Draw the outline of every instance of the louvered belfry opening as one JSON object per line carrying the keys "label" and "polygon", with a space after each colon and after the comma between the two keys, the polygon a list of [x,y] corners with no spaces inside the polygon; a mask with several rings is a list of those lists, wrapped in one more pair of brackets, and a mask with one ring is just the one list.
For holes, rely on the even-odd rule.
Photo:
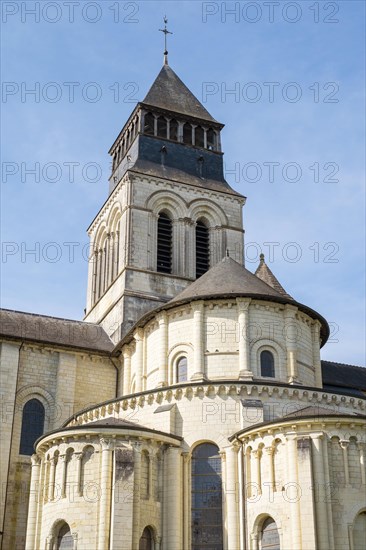
{"label": "louvered belfry opening", "polygon": [[159,214],[158,223],[157,253],[157,271],[164,273],[172,273],[172,222],[168,215],[163,212]]}
{"label": "louvered belfry opening", "polygon": [[198,278],[208,271],[209,267],[209,232],[207,227],[203,221],[197,221],[196,226],[196,278]]}

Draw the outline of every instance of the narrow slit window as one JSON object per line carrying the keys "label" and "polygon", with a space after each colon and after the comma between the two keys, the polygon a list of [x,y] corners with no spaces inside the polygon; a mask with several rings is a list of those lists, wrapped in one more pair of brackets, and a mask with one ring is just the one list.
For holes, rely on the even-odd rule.
{"label": "narrow slit window", "polygon": [[177,383],[183,382],[187,380],[187,366],[188,366],[186,357],[182,357],[178,359],[176,369],[176,379]]}
{"label": "narrow slit window", "polygon": [[207,227],[204,222],[199,220],[196,225],[196,278],[198,278],[208,271],[209,267],[209,232]]}
{"label": "narrow slit window", "polygon": [[163,138],[167,138],[167,121],[164,116],[160,116],[157,120],[157,134],[158,136]]}
{"label": "narrow slit window", "polygon": [[216,136],[214,131],[211,127],[207,132],[207,148],[210,150],[216,150]]}
{"label": "narrow slit window", "polygon": [[173,119],[170,122],[170,139],[176,141],[178,141],[178,124],[177,120]]}
{"label": "narrow slit window", "polygon": [[172,273],[172,222],[168,215],[164,213],[160,213],[158,220],[157,253],[157,271],[164,273]]}
{"label": "narrow slit window", "polygon": [[197,126],[195,130],[195,145],[198,147],[204,147],[204,131],[202,127],[198,126]]}
{"label": "narrow slit window", "polygon": [[185,144],[192,145],[192,127],[189,123],[185,123],[183,127],[183,143]]}
{"label": "narrow slit window", "polygon": [[151,114],[153,113],[148,113],[145,115],[144,122],[144,133],[148,135],[154,135],[154,116]]}

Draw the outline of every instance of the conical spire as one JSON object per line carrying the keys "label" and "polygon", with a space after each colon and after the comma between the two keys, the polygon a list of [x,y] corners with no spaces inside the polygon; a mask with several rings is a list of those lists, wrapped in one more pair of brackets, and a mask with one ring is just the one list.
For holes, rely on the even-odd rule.
{"label": "conical spire", "polygon": [[260,254],[260,262],[258,267],[255,273],[256,276],[279,293],[286,297],[293,299],[285,290],[274,275],[265,262],[264,254]]}
{"label": "conical spire", "polygon": [[197,118],[218,124],[216,120],[212,117],[199,101],[177,75],[168,64],[167,59],[167,52],[164,53],[164,64],[160,72],[151,87],[142,103],[151,106]]}

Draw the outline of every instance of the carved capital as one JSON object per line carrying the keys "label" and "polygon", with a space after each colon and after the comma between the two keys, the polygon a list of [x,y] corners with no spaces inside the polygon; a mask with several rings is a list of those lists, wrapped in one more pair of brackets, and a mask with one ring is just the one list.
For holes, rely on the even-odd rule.
{"label": "carved capital", "polygon": [[102,437],[101,439],[100,437],[100,442],[102,449],[102,451],[112,451],[114,448],[114,443],[115,443],[113,439],[110,439]]}
{"label": "carved capital", "polygon": [[41,462],[41,461],[40,457],[36,454],[33,454],[31,457],[31,461],[32,467],[39,466],[40,466]]}

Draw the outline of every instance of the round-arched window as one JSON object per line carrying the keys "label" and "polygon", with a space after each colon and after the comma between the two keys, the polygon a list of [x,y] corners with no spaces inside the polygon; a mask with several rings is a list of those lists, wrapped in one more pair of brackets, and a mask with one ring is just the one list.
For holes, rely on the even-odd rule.
{"label": "round-arched window", "polygon": [[260,546],[261,550],[280,550],[280,541],[277,526],[273,518],[269,517],[264,521],[261,531],[260,538]]}
{"label": "round-arched window", "polygon": [[186,381],[187,379],[187,374],[188,376],[187,369],[188,365],[186,357],[180,357],[177,362],[176,367],[176,379],[177,383]]}
{"label": "round-arched window", "polygon": [[197,446],[192,453],[192,468],[191,475],[192,479],[191,538],[191,550],[202,550],[206,549],[215,550],[221,550],[223,546],[222,500],[221,458],[219,454],[219,448],[215,445],[211,443],[204,443]]}
{"label": "round-arched window", "polygon": [[44,433],[45,411],[43,404],[37,399],[30,399],[24,406],[22,414],[22,423],[19,453],[25,455],[32,455],[34,452],[34,444],[39,437]]}
{"label": "round-arched window", "polygon": [[57,540],[57,550],[72,550],[74,546],[74,542],[73,537],[71,533],[69,525],[66,523],[61,526],[61,527],[58,533]]}
{"label": "round-arched window", "polygon": [[149,527],[145,527],[139,542],[139,550],[152,550],[153,548],[152,544],[153,540],[151,530]]}
{"label": "round-arched window", "polygon": [[267,350],[265,350],[261,352],[260,357],[260,373],[262,377],[275,377],[274,357],[272,353]]}

